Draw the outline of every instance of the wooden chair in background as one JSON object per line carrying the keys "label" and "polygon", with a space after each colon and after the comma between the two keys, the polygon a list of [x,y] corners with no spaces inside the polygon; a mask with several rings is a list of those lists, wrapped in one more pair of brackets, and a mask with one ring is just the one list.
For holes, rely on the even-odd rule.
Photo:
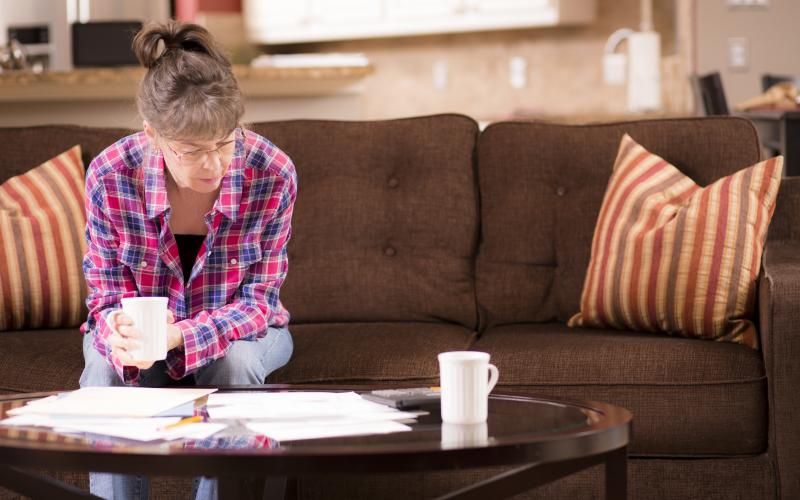
{"label": "wooden chair in background", "polygon": [[717,115],[729,115],[730,112],[719,72],[713,72],[705,75],[693,75],[691,79],[696,101],[706,116]]}

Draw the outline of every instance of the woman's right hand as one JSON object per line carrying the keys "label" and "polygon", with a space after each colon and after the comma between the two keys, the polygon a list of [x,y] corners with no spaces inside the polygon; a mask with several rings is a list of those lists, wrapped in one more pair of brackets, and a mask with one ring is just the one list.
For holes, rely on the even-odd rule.
{"label": "woman's right hand", "polygon": [[154,363],[154,361],[137,361],[132,358],[129,351],[139,347],[139,340],[142,336],[141,332],[133,327],[133,320],[123,312],[114,313],[109,324],[112,331],[107,340],[112,349],[112,356],[116,358],[124,366],[132,366],[142,369],[150,368]]}

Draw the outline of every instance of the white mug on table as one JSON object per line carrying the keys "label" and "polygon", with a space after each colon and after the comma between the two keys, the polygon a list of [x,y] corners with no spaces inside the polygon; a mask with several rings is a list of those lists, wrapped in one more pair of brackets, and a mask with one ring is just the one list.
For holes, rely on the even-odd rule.
{"label": "white mug on table", "polygon": [[453,351],[439,354],[441,397],[441,415],[443,423],[462,424],[474,424],[487,421],[488,412],[488,395],[496,384],[499,378],[498,368],[489,363],[490,355],[484,352],[468,351]]}
{"label": "white mug on table", "polygon": [[107,316],[106,321],[112,326],[115,321],[114,316],[123,312],[132,319],[134,327],[142,333],[142,337],[136,340],[140,343],[140,347],[127,351],[135,361],[156,361],[165,359],[167,352],[167,321],[168,301],[167,297],[133,297],[121,299],[122,308],[114,311]]}

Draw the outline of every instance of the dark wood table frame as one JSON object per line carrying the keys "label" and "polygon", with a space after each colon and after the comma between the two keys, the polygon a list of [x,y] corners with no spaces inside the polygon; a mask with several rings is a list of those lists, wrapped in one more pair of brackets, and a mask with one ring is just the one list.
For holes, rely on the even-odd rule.
{"label": "dark wood table frame", "polygon": [[[605,464],[605,492],[608,499],[627,499],[627,447],[631,431],[631,413],[624,409],[602,403],[557,401],[602,413],[606,418],[576,430],[516,439],[500,438],[500,442],[487,446],[458,449],[446,449],[417,442],[388,444],[384,447],[339,446],[334,448],[312,447],[282,453],[280,449],[273,449],[266,453],[244,453],[240,450],[228,450],[176,453],[132,445],[127,453],[91,450],[87,445],[67,444],[0,439],[0,485],[34,498],[84,499],[97,497],[71,485],[28,471],[29,468],[153,475],[189,476],[205,475],[218,477],[220,499],[297,498],[297,477],[309,476],[378,473],[418,472],[500,466],[517,466],[513,469],[438,498],[445,499],[498,499],[510,497],[599,464]],[[551,402],[555,400],[505,395],[491,395],[492,399],[521,403],[535,401]],[[24,397],[20,395],[0,397],[0,401]],[[271,388],[292,388],[287,386],[267,386]],[[328,389],[341,390],[342,386]]]}
{"label": "dark wood table frame", "polygon": [[739,112],[737,115],[751,120],[757,128],[762,145],[778,154],[783,154],[785,162],[784,172],[786,176],[800,176],[800,110],[773,110],[767,109]]}

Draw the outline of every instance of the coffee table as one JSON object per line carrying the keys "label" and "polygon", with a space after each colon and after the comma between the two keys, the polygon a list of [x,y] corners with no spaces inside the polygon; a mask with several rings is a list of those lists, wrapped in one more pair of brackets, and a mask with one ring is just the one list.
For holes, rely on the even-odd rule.
{"label": "coffee table", "polygon": [[[605,489],[607,498],[627,498],[627,446],[630,438],[632,415],[625,409],[604,403],[564,401],[529,396],[493,394],[490,399],[487,425],[469,426],[443,425],[437,415],[421,416],[410,431],[391,434],[299,441],[279,443],[263,436],[255,435],[239,423],[208,439],[195,441],[140,443],[93,436],[62,435],[43,428],[24,428],[0,427],[0,485],[35,498],[96,498],[77,488],[23,469],[30,468],[179,476],[218,476],[220,498],[260,498],[266,480],[273,495],[277,484],[288,497],[296,493],[296,478],[306,476],[416,472],[500,466],[511,466],[509,471],[439,498],[454,499],[507,498],[598,464],[605,464]],[[327,390],[364,390],[364,387],[269,385],[220,389],[226,391]],[[0,396],[0,419],[10,409],[47,393]]]}

